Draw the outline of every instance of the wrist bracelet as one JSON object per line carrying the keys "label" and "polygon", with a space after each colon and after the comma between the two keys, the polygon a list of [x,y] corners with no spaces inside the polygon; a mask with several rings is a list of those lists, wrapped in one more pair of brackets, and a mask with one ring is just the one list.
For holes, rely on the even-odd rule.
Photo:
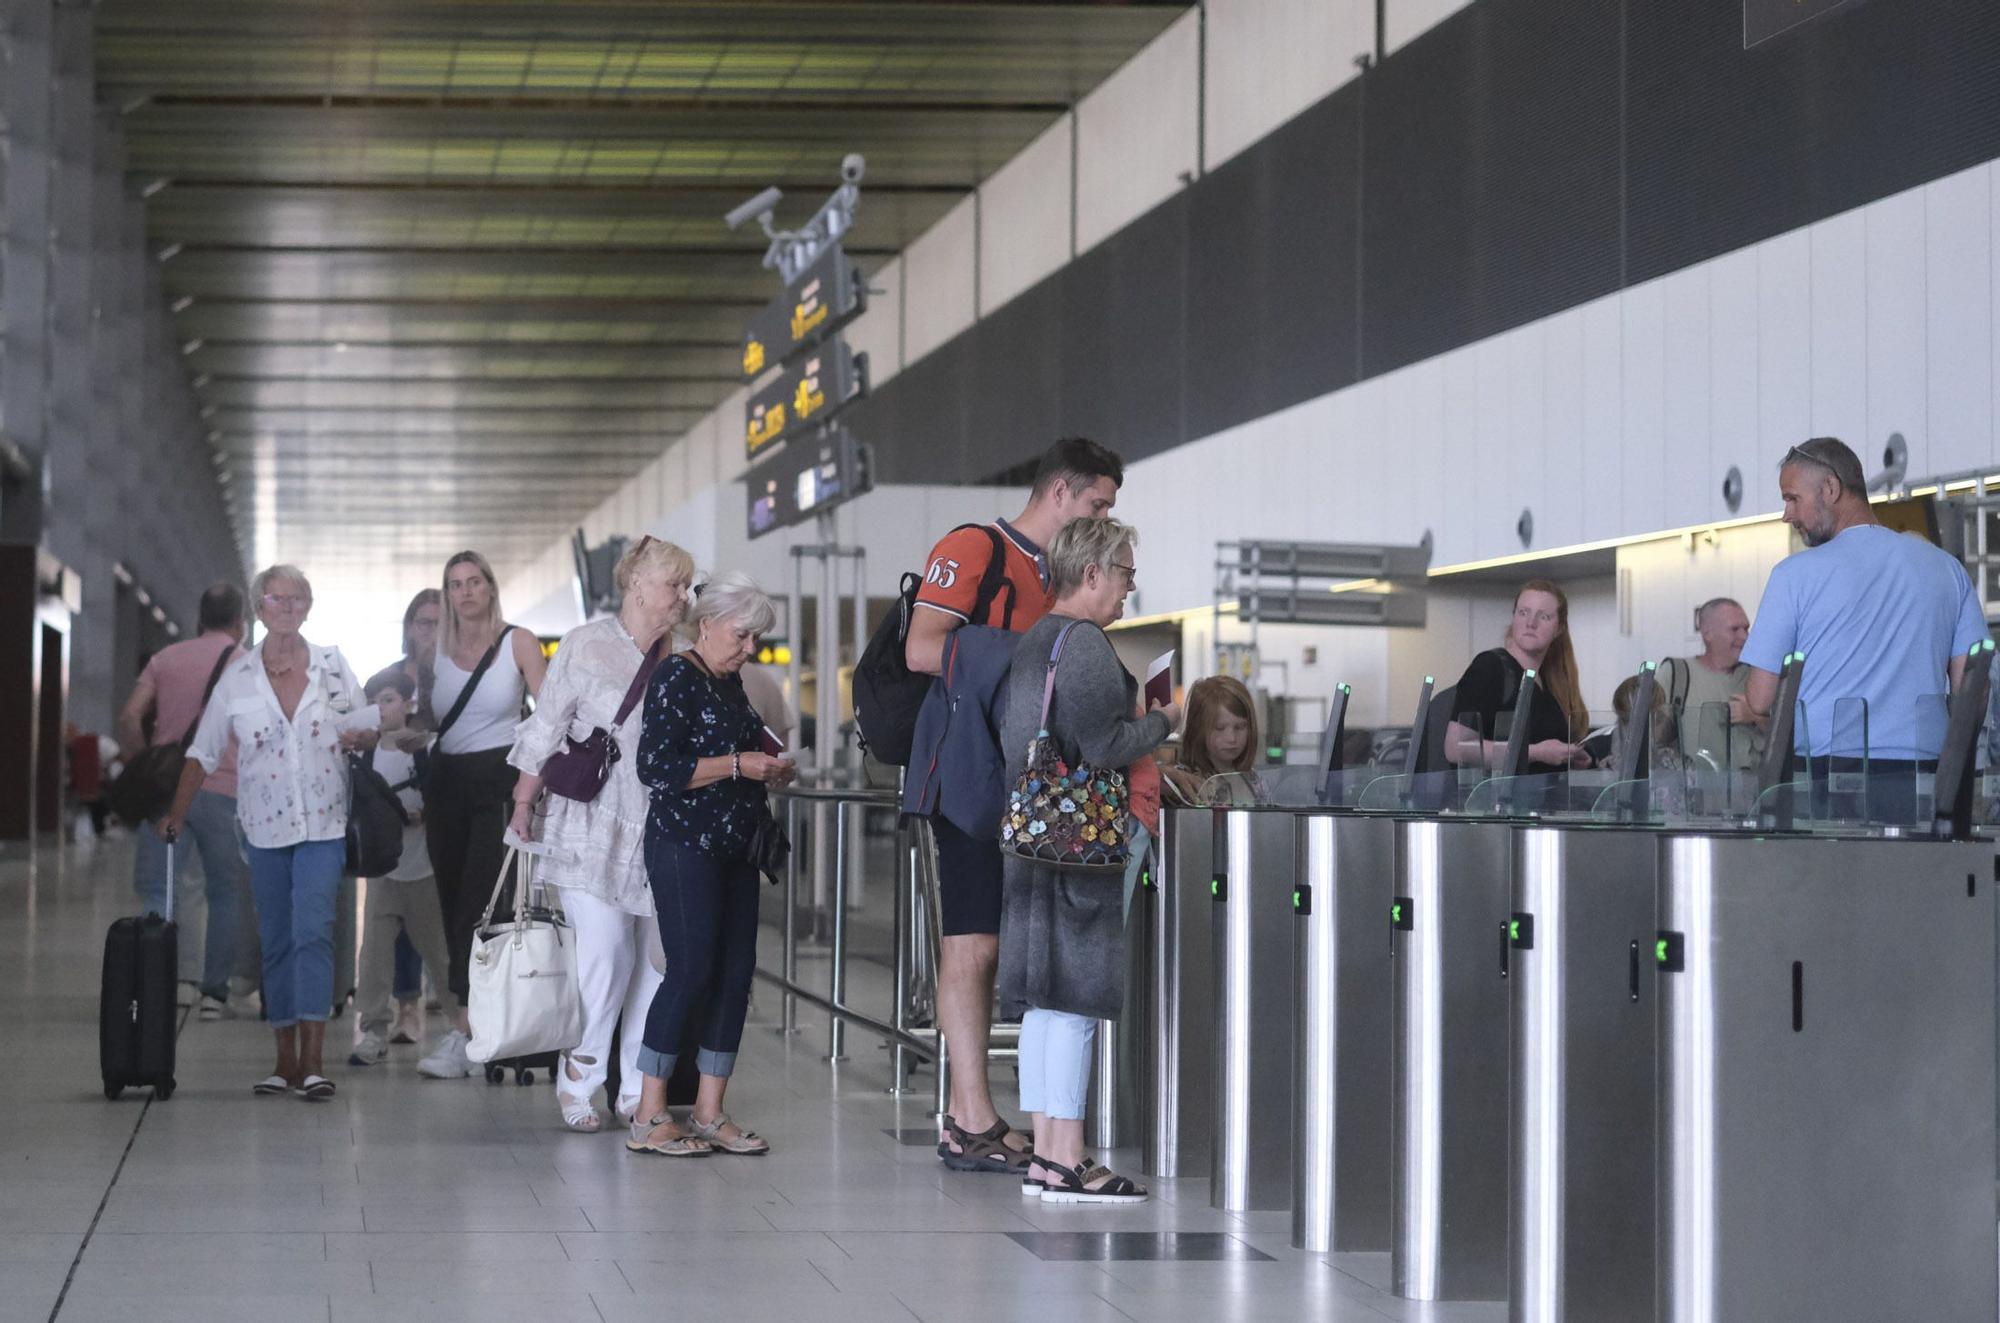
{"label": "wrist bracelet", "polygon": [[732,753],[732,779],[740,779],[740,752]]}

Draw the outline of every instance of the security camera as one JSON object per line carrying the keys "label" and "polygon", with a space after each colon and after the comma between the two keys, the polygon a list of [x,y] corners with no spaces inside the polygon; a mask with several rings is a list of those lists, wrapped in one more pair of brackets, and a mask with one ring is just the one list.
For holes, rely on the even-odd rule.
{"label": "security camera", "polygon": [[782,200],[783,194],[779,188],[769,187],[726,213],[725,222],[733,230],[753,221],[768,218]]}
{"label": "security camera", "polygon": [[847,184],[858,184],[862,181],[865,171],[865,159],[861,153],[850,153],[843,157],[841,165],[841,177]]}

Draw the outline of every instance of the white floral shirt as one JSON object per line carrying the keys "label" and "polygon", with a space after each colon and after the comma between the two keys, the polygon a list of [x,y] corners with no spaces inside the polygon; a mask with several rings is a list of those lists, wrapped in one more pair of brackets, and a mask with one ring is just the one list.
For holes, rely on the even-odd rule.
{"label": "white floral shirt", "polygon": [[212,773],[234,739],[238,754],[238,817],[250,845],[267,849],[344,838],[348,817],[349,768],[338,737],[348,730],[379,729],[379,711],[365,705],[360,683],[337,648],[307,645],[307,684],[293,716],[287,720],[265,670],[262,644],[225,668],[187,753]]}
{"label": "white floral shirt", "polygon": [[[623,912],[650,917],[655,910],[642,854],[651,795],[636,777],[637,749],[644,710],[643,695],[614,733],[619,756],[598,796],[588,804],[548,793],[536,835],[553,852],[538,868],[537,879],[544,885],[579,889]],[[563,636],[553,657],[533,713],[518,725],[508,762],[516,768],[536,775],[569,738],[584,740],[594,729],[612,727],[617,710],[645,655],[614,615],[585,623]]]}

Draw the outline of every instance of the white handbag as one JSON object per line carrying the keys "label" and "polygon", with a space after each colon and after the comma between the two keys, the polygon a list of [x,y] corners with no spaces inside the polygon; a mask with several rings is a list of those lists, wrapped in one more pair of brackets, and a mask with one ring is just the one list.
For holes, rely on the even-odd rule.
{"label": "white handbag", "polygon": [[[465,1052],[471,1061],[484,1062],[574,1049],[581,1042],[583,1015],[577,979],[575,935],[560,910],[543,904],[533,877],[536,860],[547,848],[518,839],[510,830],[501,872],[475,933],[470,963],[468,1016],[472,1035]],[[495,923],[495,912],[506,889],[510,866],[515,867],[514,912]]]}

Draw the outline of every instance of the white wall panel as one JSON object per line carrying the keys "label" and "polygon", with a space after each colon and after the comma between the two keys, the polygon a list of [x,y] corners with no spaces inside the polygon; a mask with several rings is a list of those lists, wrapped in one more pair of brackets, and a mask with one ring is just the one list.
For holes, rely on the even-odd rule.
{"label": "white wall panel", "polygon": [[1398,450],[1403,441],[1391,442],[1388,416],[1391,394],[1387,380],[1378,378],[1363,383],[1335,397],[1349,402],[1349,408],[1336,417],[1338,446],[1324,460],[1316,459],[1302,477],[1310,486],[1314,506],[1320,513],[1313,535],[1315,540],[1418,544],[1425,530],[1436,523],[1432,484],[1403,481],[1383,485],[1380,477],[1385,454],[1401,453],[1409,463],[1410,452]]}
{"label": "white wall panel", "polygon": [[1541,522],[1546,505],[1544,436],[1546,432],[1545,368],[1546,336],[1543,324],[1535,323],[1501,337],[1505,396],[1501,404],[1506,418],[1505,451],[1510,495],[1501,511],[1504,526],[1494,533],[1495,541],[1503,541],[1511,534],[1519,542],[1514,527],[1522,508],[1533,510],[1533,546],[1542,547],[1556,545]]}
{"label": "white wall panel", "polygon": [[1925,206],[1925,241],[1927,452],[1930,471],[1944,473],[1985,465],[1993,459],[1994,377],[1992,256],[1994,251],[1991,196],[1992,167],[1983,165],[1928,185],[1922,190]]}
{"label": "white wall panel", "polygon": [[1386,0],[1385,48],[1392,54],[1398,49],[1467,5],[1472,0]]}
{"label": "white wall panel", "polygon": [[1778,459],[1792,446],[1813,435],[1811,243],[1806,232],[1796,231],[1758,244],[1759,328],[1758,332],[1760,445],[1756,463],[1746,468],[1745,515],[1775,511],[1780,507],[1776,471]]}
{"label": "white wall panel", "polygon": [[1763,455],[1759,421],[1759,262],[1756,248],[1736,252],[1702,267],[1708,287],[1709,323],[1709,455],[1705,472],[1706,518],[1732,518],[1722,495],[1722,485],[1730,467],[1738,467],[1744,482],[1743,513],[1766,508],[1765,475],[1770,463]]}
{"label": "white wall panel", "polygon": [[1345,476],[1350,500],[1378,500],[1391,510],[1408,510],[1409,541],[1419,541],[1426,531],[1433,535],[1433,563],[1441,563],[1451,486],[1444,462],[1445,432],[1443,370],[1441,361],[1433,358],[1375,380],[1382,396],[1380,432],[1364,439],[1354,473]]}
{"label": "white wall panel", "polygon": [[1622,301],[1621,508],[1620,529],[1659,529],[1669,526],[1664,495],[1667,440],[1665,429],[1665,282],[1653,281],[1628,291]]}
{"label": "white wall panel", "polygon": [[1481,453],[1478,442],[1478,360],[1476,348],[1470,347],[1441,355],[1443,410],[1441,462],[1436,479],[1445,487],[1444,518],[1437,537],[1434,563],[1451,563],[1498,553],[1483,550],[1479,534],[1487,508],[1492,504],[1490,493],[1491,458]]}
{"label": "white wall panel", "polygon": [[1181,176],[1195,172],[1197,161],[1198,14],[1190,10],[1078,104],[1078,250],[1089,249],[1181,188]]}
{"label": "white wall panel", "polygon": [[724,433],[740,449],[742,445],[742,424],[740,411],[726,416],[719,407],[698,421],[684,436],[683,444],[687,449],[687,484],[691,493],[698,493],[722,480],[717,464],[718,433]]}
{"label": "white wall panel", "polygon": [[1207,0],[1207,23],[1205,163],[1212,170],[1357,75],[1354,57],[1373,50],[1374,0]]}
{"label": "white wall panel", "polygon": [[1542,486],[1536,501],[1537,541],[1546,546],[1568,545],[1582,540],[1584,493],[1583,316],[1574,309],[1547,319],[1543,324],[1543,381]]}
{"label": "white wall panel", "polygon": [[1484,475],[1483,490],[1471,506],[1473,546],[1479,547],[1506,546],[1518,548],[1518,540],[1512,534],[1527,495],[1527,485],[1515,471],[1520,458],[1510,416],[1511,376],[1510,349],[1518,331],[1480,342],[1472,348],[1473,375],[1470,402],[1472,462],[1464,472],[1478,471]]}
{"label": "white wall panel", "polygon": [[1866,310],[1863,322],[1867,347],[1866,423],[1863,430],[1849,439],[1871,475],[1879,470],[1887,436],[1901,431],[1909,446],[1909,473],[1914,476],[1934,471],[1930,452],[1927,410],[1925,208],[1923,190],[1913,189],[1868,206],[1863,212],[1866,235]]}
{"label": "white wall panel", "polygon": [[1621,505],[1623,486],[1623,372],[1622,365],[1623,319],[1619,298],[1611,297],[1586,304],[1581,310],[1583,329],[1583,465],[1582,538],[1587,542],[1615,536],[1623,524]]}
{"label": "white wall panel", "polygon": [[976,198],[970,195],[909,246],[902,260],[903,278],[907,283],[904,299],[904,364],[908,366],[971,325],[975,318],[974,295],[974,261],[976,222]]}
{"label": "white wall panel", "polygon": [[728,481],[741,476],[749,466],[744,437],[746,429],[745,418],[750,391],[742,386],[725,398],[711,413],[705,421],[712,420],[708,430],[714,449],[715,481]]}
{"label": "white wall panel", "polygon": [[902,369],[900,338],[902,260],[898,258],[885,263],[869,276],[869,309],[848,327],[844,334],[853,351],[868,354],[871,387],[884,384]]}
{"label": "white wall panel", "polygon": [[1663,392],[1661,402],[1660,488],[1662,496],[1661,527],[1681,526],[1713,517],[1711,493],[1719,492],[1722,477],[1709,466],[1711,415],[1710,290],[1706,272],[1697,267],[1672,274],[1660,282],[1664,297]]}
{"label": "white wall panel", "polygon": [[1810,266],[1811,434],[1836,436],[1851,442],[1864,436],[1867,420],[1867,332],[1866,221],[1857,209],[1809,227]]}
{"label": "white wall panel", "polygon": [[1071,122],[1064,116],[981,185],[980,315],[984,317],[1070,261],[1070,215],[1072,180]]}

